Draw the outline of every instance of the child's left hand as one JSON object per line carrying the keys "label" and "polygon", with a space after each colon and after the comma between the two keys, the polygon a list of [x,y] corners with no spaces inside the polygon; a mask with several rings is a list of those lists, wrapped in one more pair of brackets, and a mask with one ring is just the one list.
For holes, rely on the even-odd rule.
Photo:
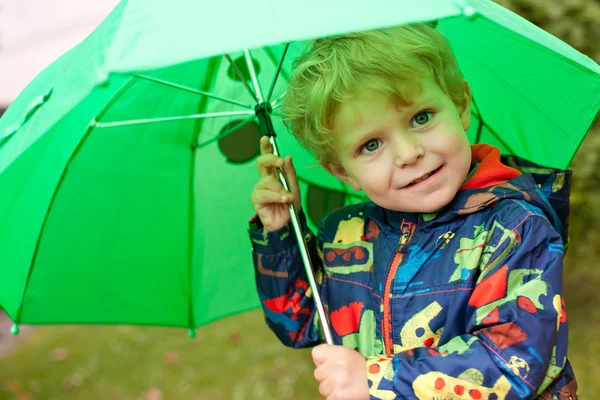
{"label": "child's left hand", "polygon": [[315,379],[320,383],[319,388],[319,392],[328,400],[357,400],[370,399],[366,369],[366,358],[357,352],[346,347],[335,345],[323,344],[315,347],[312,351],[312,357],[316,367],[314,374]]}

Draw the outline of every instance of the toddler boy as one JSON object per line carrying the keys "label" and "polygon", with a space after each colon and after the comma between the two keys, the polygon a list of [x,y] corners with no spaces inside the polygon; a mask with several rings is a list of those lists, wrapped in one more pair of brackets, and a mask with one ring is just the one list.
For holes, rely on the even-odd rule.
{"label": "toddler boy", "polygon": [[[568,210],[569,172],[544,169],[512,156],[501,159],[499,149],[483,144],[470,146],[465,133],[470,125],[471,92],[444,37],[432,26],[421,24],[318,39],[296,65],[282,111],[286,124],[302,145],[311,151],[326,170],[356,190],[362,190],[371,201],[334,210],[322,220],[317,238],[309,232],[302,212],[300,216],[320,281],[320,289],[330,321],[335,345],[320,345],[312,349],[320,393],[328,399],[470,399],[577,398],[575,378],[567,357],[567,328],[562,291],[562,272]],[[289,224],[288,204],[294,200],[300,209],[300,194],[291,158],[282,159],[273,155],[267,138],[262,138],[258,166],[260,177],[251,199],[257,214],[250,228],[258,291],[268,324],[284,344],[298,348],[320,344],[315,309],[292,228]],[[276,176],[276,168],[284,168],[291,185],[291,193],[284,190]]]}

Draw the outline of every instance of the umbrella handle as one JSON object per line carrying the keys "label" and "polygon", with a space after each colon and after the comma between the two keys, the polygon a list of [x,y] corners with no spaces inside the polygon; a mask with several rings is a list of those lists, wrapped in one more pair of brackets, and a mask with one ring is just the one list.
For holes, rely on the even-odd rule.
{"label": "umbrella handle", "polygon": [[[294,201],[289,206],[290,217],[299,247],[300,252],[310,288],[313,294],[313,298],[325,338],[326,344],[333,344],[332,332],[324,309],[319,290],[314,274],[312,264],[307,246],[303,236],[302,231]],[[286,178],[281,169],[278,168],[278,172],[279,178],[286,191],[289,191],[289,186]],[[274,135],[268,137],[269,138],[274,154],[279,156],[279,152],[276,144]]]}

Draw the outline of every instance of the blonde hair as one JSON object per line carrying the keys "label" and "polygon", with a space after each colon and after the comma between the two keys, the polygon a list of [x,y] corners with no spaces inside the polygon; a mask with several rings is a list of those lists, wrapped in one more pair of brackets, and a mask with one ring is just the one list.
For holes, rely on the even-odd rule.
{"label": "blonde hair", "polygon": [[308,43],[303,54],[295,63],[293,72],[288,83],[288,91],[282,102],[282,115],[284,123],[300,143],[306,148],[322,163],[333,163],[337,161],[331,140],[332,122],[341,104],[347,104],[357,99],[361,90],[371,89],[389,96],[394,101],[409,105],[415,90],[420,90],[417,79],[429,76],[435,80],[442,91],[459,107],[463,102],[465,94],[464,79],[448,42],[442,34],[429,24],[416,24],[348,34],[314,40]]}

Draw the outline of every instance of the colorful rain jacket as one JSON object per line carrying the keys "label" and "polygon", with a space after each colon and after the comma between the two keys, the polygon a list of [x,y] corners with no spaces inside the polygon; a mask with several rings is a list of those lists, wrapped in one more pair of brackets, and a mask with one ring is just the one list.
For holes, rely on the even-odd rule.
{"label": "colorful rain jacket", "polygon": [[[371,399],[521,399],[537,397],[551,399],[577,399],[576,384],[567,356],[567,320],[562,293],[563,258],[567,239],[567,221],[571,172],[545,169],[514,157],[500,159],[499,149],[486,145],[473,145],[472,149],[475,173],[467,180],[452,202],[436,214],[401,213],[384,209],[372,203],[351,205],[331,213],[322,221],[317,238],[311,234],[302,215],[306,240],[316,267],[321,295],[331,324],[334,342],[357,350],[366,358]],[[258,291],[268,325],[285,345],[300,348],[317,345],[320,341],[317,315],[291,225],[271,233],[262,232],[260,221],[254,218],[250,230]]]}

